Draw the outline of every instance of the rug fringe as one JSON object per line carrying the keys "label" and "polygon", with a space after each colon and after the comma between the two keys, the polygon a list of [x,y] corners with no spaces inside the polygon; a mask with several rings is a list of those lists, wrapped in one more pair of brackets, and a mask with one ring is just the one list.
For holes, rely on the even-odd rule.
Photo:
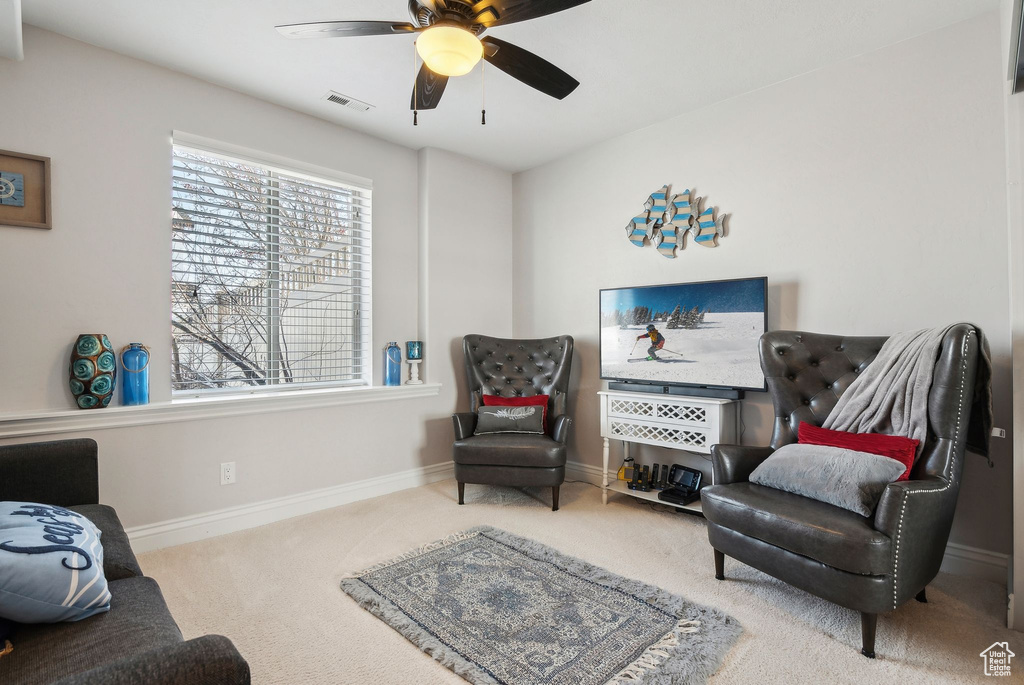
{"label": "rug fringe", "polygon": [[401,555],[357,572],[342,575],[341,579],[357,578],[370,573],[375,572],[393,565],[451,545],[476,536],[489,528],[485,526],[480,526],[454,533],[446,537],[411,550]]}
{"label": "rug fringe", "polygon": [[654,671],[659,667],[669,658],[671,650],[679,645],[681,635],[699,632],[700,621],[690,620],[681,620],[671,632],[669,632],[658,641],[649,646],[636,660],[621,671],[606,684],[609,685],[626,685],[643,680],[649,671]]}

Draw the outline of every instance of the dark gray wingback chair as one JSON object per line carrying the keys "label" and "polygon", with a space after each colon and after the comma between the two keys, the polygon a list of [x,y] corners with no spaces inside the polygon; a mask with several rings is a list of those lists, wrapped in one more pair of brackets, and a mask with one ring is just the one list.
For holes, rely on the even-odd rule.
{"label": "dark gray wingback chair", "polygon": [[749,483],[749,474],[777,448],[796,441],[800,421],[820,425],[855,378],[874,360],[886,337],[847,337],[788,331],[770,332],[761,337],[760,358],[776,412],[770,447],[717,445],[712,448],[714,485],[702,490],[702,505],[715,558],[716,578],[722,581],[725,554],[819,597],[862,613],[862,654],[873,658],[877,614],[894,610],[912,596],[926,602],[925,587],[939,571],[953,518],[961,477],[978,360],[979,340],[973,327],[963,324],[952,327],[942,342],[928,401],[928,436],[908,480],[888,484],[872,518],[794,494]]}
{"label": "dark gray wingback chair", "polygon": [[[566,446],[571,420],[567,413],[567,396],[573,349],[573,337],[566,335],[553,338],[523,340],[503,339],[480,335],[466,335],[463,343],[472,412],[453,414],[456,441],[452,447],[460,506],[464,501],[465,483],[516,486],[552,486],[552,511],[558,511],[559,488],[565,477]],[[542,395],[548,395],[547,435],[515,434],[475,435],[476,412],[482,402],[481,395],[498,395],[506,397]]]}

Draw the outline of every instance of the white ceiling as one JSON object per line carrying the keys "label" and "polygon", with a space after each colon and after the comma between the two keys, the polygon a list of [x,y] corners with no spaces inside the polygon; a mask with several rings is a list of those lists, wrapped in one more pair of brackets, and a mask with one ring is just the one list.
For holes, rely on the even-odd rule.
{"label": "white ceiling", "polygon": [[[309,21],[363,19],[408,21],[407,0],[89,0],[23,0],[24,22],[169,68],[416,149],[429,146],[450,150],[514,171],[530,168],[594,143],[721,100],[996,9],[1000,0],[599,0],[540,19],[493,29],[489,34],[533,51],[575,76],[583,84],[563,102],[556,101],[489,67],[486,74],[488,124],[480,126],[480,72],[450,81],[438,110],[420,113],[420,126],[413,127],[409,103],[413,78],[413,38],[409,35],[288,41],[274,30],[274,25]],[[330,89],[376,105],[369,113],[358,113],[320,99]]]}

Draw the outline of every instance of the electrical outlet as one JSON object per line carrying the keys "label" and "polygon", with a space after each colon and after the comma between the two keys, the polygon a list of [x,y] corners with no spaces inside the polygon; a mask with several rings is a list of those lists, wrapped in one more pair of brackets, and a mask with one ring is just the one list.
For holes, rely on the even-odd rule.
{"label": "electrical outlet", "polygon": [[996,427],[993,427],[991,433],[992,437],[999,438],[1006,438],[1006,433],[1005,429],[1000,428]]}
{"label": "electrical outlet", "polygon": [[226,462],[221,464],[221,479],[220,481],[221,485],[228,485],[236,483],[236,462]]}

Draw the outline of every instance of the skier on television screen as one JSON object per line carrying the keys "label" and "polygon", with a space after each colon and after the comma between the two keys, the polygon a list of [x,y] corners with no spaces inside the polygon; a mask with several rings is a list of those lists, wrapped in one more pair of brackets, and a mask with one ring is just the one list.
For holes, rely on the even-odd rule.
{"label": "skier on television screen", "polygon": [[659,360],[656,352],[664,347],[666,341],[663,335],[657,329],[655,325],[649,324],[646,328],[646,333],[637,336],[637,341],[649,336],[652,345],[648,348],[648,353],[647,360]]}

